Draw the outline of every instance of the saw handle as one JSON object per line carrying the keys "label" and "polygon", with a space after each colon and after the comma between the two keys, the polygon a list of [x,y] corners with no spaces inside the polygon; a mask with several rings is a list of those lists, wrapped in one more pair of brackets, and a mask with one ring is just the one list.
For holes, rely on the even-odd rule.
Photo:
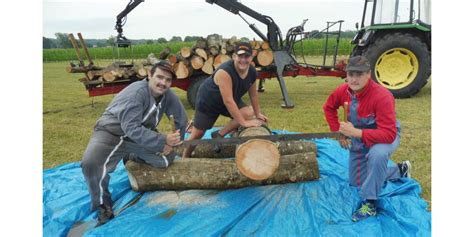
{"label": "saw handle", "polygon": [[348,102],[344,102],[343,107],[343,121],[346,122],[348,121],[347,115],[348,117],[348,111],[349,107]]}
{"label": "saw handle", "polygon": [[175,120],[173,115],[170,115],[169,118],[171,131],[173,132],[177,131],[176,130]]}

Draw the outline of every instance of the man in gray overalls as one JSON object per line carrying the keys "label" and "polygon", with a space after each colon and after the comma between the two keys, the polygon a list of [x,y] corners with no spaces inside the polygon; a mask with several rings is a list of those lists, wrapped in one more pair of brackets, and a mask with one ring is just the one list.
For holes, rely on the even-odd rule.
{"label": "man in gray overalls", "polygon": [[[377,214],[376,202],[383,186],[386,181],[398,179],[404,177],[410,177],[411,166],[409,161],[400,162],[397,167],[388,167],[388,162],[391,156],[400,144],[400,123],[396,120],[395,109],[395,101],[393,96],[387,89],[371,80],[371,73],[369,61],[364,56],[355,56],[350,58],[346,68],[347,74],[346,82],[338,87],[328,98],[323,108],[331,131],[338,131],[350,138],[350,142],[344,138],[340,140],[341,145],[350,150],[349,167],[349,179],[350,185],[358,187],[361,200],[360,206],[352,215],[352,221],[358,221]],[[348,121],[339,121],[337,109],[345,104],[349,105]]]}
{"label": "man in gray overalls", "polygon": [[[173,161],[175,155],[172,151],[172,147],[180,143],[184,137],[187,120],[187,116],[183,106],[176,94],[169,90],[172,82],[176,77],[171,65],[166,61],[160,61],[152,67],[146,80],[138,81],[131,84],[115,96],[95,125],[93,134],[84,153],[81,165],[84,176],[87,183],[91,199],[92,210],[98,209],[98,225],[103,224],[113,218],[112,198],[108,188],[110,178],[109,173],[114,171],[119,161],[123,158],[125,163],[128,159],[144,162],[154,167],[161,168],[167,168]],[[160,134],[156,129],[163,115],[174,116],[177,130],[168,134]]]}

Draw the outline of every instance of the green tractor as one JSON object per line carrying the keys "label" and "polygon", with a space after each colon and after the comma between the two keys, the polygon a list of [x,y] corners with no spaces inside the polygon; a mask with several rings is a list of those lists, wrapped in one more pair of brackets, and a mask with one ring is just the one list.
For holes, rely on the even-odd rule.
{"label": "green tractor", "polygon": [[372,79],[378,83],[389,89],[396,98],[407,98],[416,94],[428,81],[431,75],[431,5],[429,0],[366,0],[361,23],[360,31],[357,22],[356,25],[358,32],[351,42],[354,46],[352,55],[363,55],[367,57],[371,63],[372,67]]}

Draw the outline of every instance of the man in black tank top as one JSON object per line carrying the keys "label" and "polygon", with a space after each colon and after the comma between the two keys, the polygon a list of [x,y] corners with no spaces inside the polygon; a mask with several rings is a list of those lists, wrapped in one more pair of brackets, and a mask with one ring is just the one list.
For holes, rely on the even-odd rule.
{"label": "man in black tank top", "polygon": [[[224,115],[233,119],[222,129],[213,133],[211,137],[222,137],[241,126],[246,127],[261,126],[269,119],[261,113],[256,88],[256,82],[257,73],[255,68],[249,64],[253,61],[252,52],[252,48],[250,44],[246,42],[241,42],[236,45],[232,59],[222,64],[216,70],[211,76],[206,79],[198,90],[194,118],[194,127],[188,140],[200,139],[208,129],[212,128],[219,115]],[[252,107],[246,105],[242,100],[242,96],[248,92]],[[190,156],[194,148],[188,147],[183,154],[183,158]]]}

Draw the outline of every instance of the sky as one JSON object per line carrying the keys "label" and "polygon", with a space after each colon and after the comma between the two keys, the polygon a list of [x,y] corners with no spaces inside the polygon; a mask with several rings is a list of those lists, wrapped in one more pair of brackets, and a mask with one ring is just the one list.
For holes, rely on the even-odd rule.
{"label": "sky", "polygon": [[[212,5],[203,0],[146,0],[128,14],[126,25],[123,27],[125,36],[130,39],[155,39],[163,37],[169,40],[172,36],[181,36],[184,40],[184,36],[206,36],[217,32],[227,38],[232,36],[254,38],[259,38],[241,18],[214,4]],[[65,33],[74,33],[81,32],[85,38],[107,38],[118,33],[114,30],[116,17],[128,4],[130,0],[43,0],[43,36],[50,38],[55,38],[54,34],[58,32]],[[300,24],[305,19],[309,19],[304,29],[308,31],[325,29],[327,21],[345,20],[341,30],[355,30],[355,23],[361,20],[364,0],[297,0],[293,1],[287,0],[242,0],[241,3],[262,14],[272,17],[280,28],[284,37],[289,28]],[[250,23],[254,23],[265,34],[267,27],[249,16],[242,14]]]}

